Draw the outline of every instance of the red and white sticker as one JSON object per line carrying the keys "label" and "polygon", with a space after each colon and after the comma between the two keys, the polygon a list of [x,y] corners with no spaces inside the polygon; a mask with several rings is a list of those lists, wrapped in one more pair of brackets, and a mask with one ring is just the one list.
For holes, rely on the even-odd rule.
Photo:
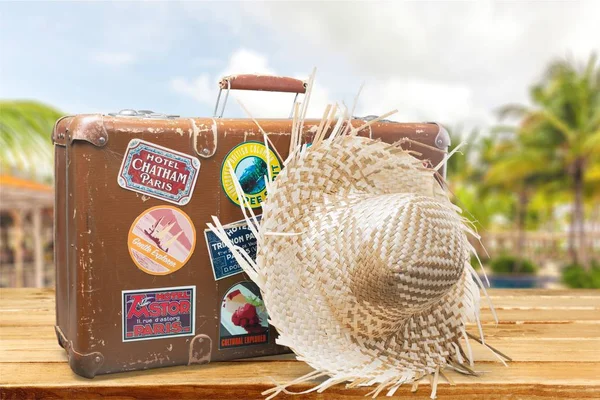
{"label": "red and white sticker", "polygon": [[196,233],[194,225],[188,215],[174,206],[165,205],[151,208],[145,211],[133,222],[128,235],[128,245],[130,254],[137,267],[148,274],[157,275],[165,275],[175,272],[184,266],[191,256],[194,250],[196,242]]}
{"label": "red and white sticker", "polygon": [[160,288],[122,291],[123,342],[164,338],[168,337],[191,336],[195,334],[195,286]]}
{"label": "red and white sticker", "polygon": [[200,161],[195,157],[160,146],[143,140],[134,139],[129,142],[119,173],[118,184],[123,188],[169,202],[179,205],[185,205],[190,201],[200,169]]}

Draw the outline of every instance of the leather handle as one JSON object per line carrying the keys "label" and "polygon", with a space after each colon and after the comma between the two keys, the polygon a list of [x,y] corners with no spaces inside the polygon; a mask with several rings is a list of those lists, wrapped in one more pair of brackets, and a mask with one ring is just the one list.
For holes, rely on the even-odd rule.
{"label": "leather handle", "polygon": [[300,93],[305,94],[307,83],[301,80],[289,77],[272,76],[266,75],[242,74],[240,75],[232,75],[224,77],[220,80],[219,85],[220,89],[245,90],[277,92]]}

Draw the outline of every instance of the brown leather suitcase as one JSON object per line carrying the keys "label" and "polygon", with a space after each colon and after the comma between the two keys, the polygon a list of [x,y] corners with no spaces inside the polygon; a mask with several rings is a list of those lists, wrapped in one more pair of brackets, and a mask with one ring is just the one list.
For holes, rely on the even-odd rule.
{"label": "brown leather suitcase", "polygon": [[[143,111],[124,110],[119,113],[69,116],[57,121],[52,137],[55,145],[56,202],[55,206],[56,332],[60,344],[67,352],[71,368],[79,375],[91,378],[98,374],[278,354],[289,350],[275,344],[276,332],[268,325],[266,313],[258,290],[221,245],[205,228],[213,215],[231,224],[228,231],[251,255],[255,247],[253,237],[244,224],[228,171],[222,167],[231,163],[257,213],[266,194],[262,177],[269,167],[276,175],[281,169],[288,150],[292,120],[259,120],[276,150],[266,163],[262,134],[251,119],[184,118]],[[446,130],[434,123],[411,124],[379,121],[360,133],[392,143],[404,138],[411,138],[402,146],[415,150],[434,165],[441,162],[449,142]],[[303,85],[280,78],[254,81],[248,77],[239,80],[249,89],[301,91]],[[305,121],[303,141],[309,143],[320,121]],[[229,80],[221,84],[228,90],[238,88]],[[360,126],[365,120],[353,119],[353,126]]]}

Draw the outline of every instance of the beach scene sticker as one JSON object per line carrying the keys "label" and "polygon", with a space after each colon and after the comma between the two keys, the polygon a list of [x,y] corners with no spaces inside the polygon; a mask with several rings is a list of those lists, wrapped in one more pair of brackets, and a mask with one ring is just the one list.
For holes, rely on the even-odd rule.
{"label": "beach scene sticker", "polygon": [[273,180],[281,171],[281,163],[276,154],[269,148],[267,158],[267,147],[262,143],[253,141],[249,141],[240,144],[235,147],[227,154],[222,165],[221,172],[221,180],[223,189],[229,199],[236,205],[240,205],[230,170],[229,165],[233,166],[233,169],[248,202],[252,208],[258,208],[265,199],[267,194],[266,191],[265,176],[268,176],[269,170]]}
{"label": "beach scene sticker", "polygon": [[130,254],[137,267],[148,274],[157,275],[166,275],[174,272],[184,266],[191,256],[194,250],[196,242],[196,232],[193,224],[188,215],[176,207],[165,205],[151,208],[145,211],[133,222],[128,235],[128,245]]}
{"label": "beach scene sticker", "polygon": [[232,286],[224,295],[221,306],[219,349],[241,347],[268,343],[269,330],[268,315],[258,287],[252,281],[245,281]]}
{"label": "beach scene sticker", "polygon": [[148,142],[133,138],[129,143],[118,176],[118,184],[123,188],[162,200],[179,205],[185,205],[190,201],[197,179],[200,167],[200,162],[197,158]]}

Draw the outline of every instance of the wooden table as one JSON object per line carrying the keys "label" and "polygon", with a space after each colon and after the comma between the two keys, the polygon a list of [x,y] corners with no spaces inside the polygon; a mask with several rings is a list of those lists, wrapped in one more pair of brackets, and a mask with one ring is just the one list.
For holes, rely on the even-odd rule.
{"label": "wooden table", "polygon": [[[204,366],[177,367],[101,376],[91,380],[76,376],[69,368],[65,352],[58,346],[54,331],[54,294],[52,290],[28,289],[0,289],[0,387],[2,399],[41,398],[99,398],[104,397],[134,399],[158,398],[163,399],[204,398],[233,399],[262,398],[260,392],[272,386],[270,378],[279,382],[289,381],[310,371],[308,366],[287,356],[276,359],[260,359],[208,364]],[[600,398],[600,291],[491,290],[491,296],[498,311],[500,324],[495,326],[488,308],[483,310],[484,329],[487,341],[514,359],[508,368],[495,361],[490,352],[473,342],[477,371],[484,371],[478,378],[448,372],[457,386],[442,382],[438,388],[438,399],[579,399]],[[345,389],[343,385],[337,385],[324,393],[298,398],[363,398],[369,389]],[[428,399],[430,394],[429,382],[422,382],[417,393],[410,393],[410,387],[401,387],[396,397],[415,399]],[[314,386],[314,382],[297,388],[301,390]]]}

